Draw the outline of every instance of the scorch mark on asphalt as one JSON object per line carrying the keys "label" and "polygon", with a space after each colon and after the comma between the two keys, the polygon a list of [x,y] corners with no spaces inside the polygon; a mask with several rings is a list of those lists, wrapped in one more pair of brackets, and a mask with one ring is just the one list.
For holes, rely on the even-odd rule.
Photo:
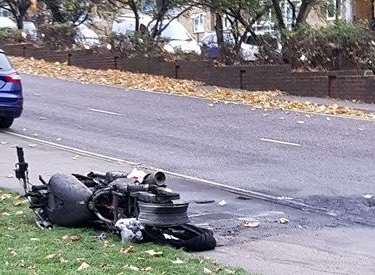
{"label": "scorch mark on asphalt", "polygon": [[272,139],[264,138],[259,139],[264,142],[274,143],[279,144],[293,146],[297,147],[301,147],[303,145],[295,143],[294,143],[283,141]]}
{"label": "scorch mark on asphalt", "polygon": [[103,110],[91,108],[89,108],[89,111],[100,113],[111,115],[118,116],[123,116],[122,114],[114,112]]}

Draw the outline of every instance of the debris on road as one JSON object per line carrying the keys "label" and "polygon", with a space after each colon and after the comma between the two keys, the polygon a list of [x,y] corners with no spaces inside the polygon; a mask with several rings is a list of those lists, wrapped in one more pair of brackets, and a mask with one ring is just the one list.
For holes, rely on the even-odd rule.
{"label": "debris on road", "polygon": [[224,200],[221,201],[217,204],[220,206],[224,206],[228,203]]}
{"label": "debris on road", "polygon": [[143,237],[142,230],[144,230],[144,226],[136,219],[135,218],[132,218],[128,219],[121,219],[116,222],[115,227],[120,230],[120,232],[122,243],[135,242],[139,242],[143,240]]}
{"label": "debris on road", "polygon": [[250,218],[240,218],[241,224],[242,227],[249,228],[258,228],[260,226],[260,222],[258,220]]}
{"label": "debris on road", "polygon": [[108,238],[106,233],[104,232],[101,233],[95,237],[98,241],[104,241],[108,239],[106,238]]}
{"label": "debris on road", "polygon": [[375,196],[372,194],[365,194],[366,195],[363,195],[364,200],[365,198],[365,204],[369,207],[375,207]]}
{"label": "debris on road", "polygon": [[280,224],[288,224],[289,222],[290,221],[286,218],[280,218],[279,221]]}
{"label": "debris on road", "polygon": [[[161,244],[167,244],[177,248],[183,248],[188,251],[202,251],[214,249],[216,245],[216,241],[211,230],[191,225],[187,213],[189,203],[181,202],[180,195],[167,188],[165,183],[166,177],[163,172],[145,173],[139,170],[133,170],[130,174],[122,172],[109,172],[105,173],[91,172],[86,175],[74,174],[70,175],[56,174],[47,182],[40,176],[41,185],[30,184],[28,177],[28,165],[25,161],[23,148],[17,147],[18,162],[15,169],[16,177],[22,185],[27,199],[35,215],[36,224],[42,229],[51,229],[54,224],[67,227],[75,227],[87,224],[100,224],[112,232],[120,235],[123,243],[133,242],[150,241]],[[81,236],[67,235],[62,237],[64,241],[74,242],[81,240]],[[7,194],[2,194],[0,200],[8,199]]]}

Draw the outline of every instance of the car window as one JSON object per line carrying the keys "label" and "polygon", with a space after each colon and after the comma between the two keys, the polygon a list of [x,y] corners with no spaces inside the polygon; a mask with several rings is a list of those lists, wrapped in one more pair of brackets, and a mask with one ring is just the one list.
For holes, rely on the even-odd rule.
{"label": "car window", "polygon": [[0,53],[0,70],[8,71],[8,70],[12,69],[11,65],[8,59],[5,55],[6,54]]}

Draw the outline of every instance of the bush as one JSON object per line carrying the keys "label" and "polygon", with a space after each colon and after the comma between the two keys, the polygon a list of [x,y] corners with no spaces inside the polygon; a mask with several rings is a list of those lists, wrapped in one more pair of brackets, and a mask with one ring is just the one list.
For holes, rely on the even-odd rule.
{"label": "bush", "polygon": [[358,23],[354,24],[339,21],[331,25],[317,29],[308,26],[304,26],[295,32],[288,33],[287,57],[289,61],[295,68],[329,70],[333,69],[352,68],[362,69],[369,68],[375,70],[375,33],[369,30],[368,25],[364,23]]}
{"label": "bush", "polygon": [[112,33],[109,37],[109,41],[108,41],[111,46],[111,50],[118,52],[122,56],[130,57],[135,56],[154,57],[158,57],[163,55],[163,51],[162,44],[158,43],[150,38],[147,34],[139,33],[132,33],[124,35],[122,34],[118,34]]}
{"label": "bush", "polygon": [[25,40],[22,35],[22,32],[18,30],[15,30],[7,28],[0,28],[0,41],[3,43],[15,43],[24,42]]}
{"label": "bush", "polygon": [[75,43],[76,31],[72,24],[66,23],[63,24],[59,23],[55,23],[53,24],[46,24],[39,26],[40,39],[44,45],[53,49],[59,49],[63,50],[72,48]]}

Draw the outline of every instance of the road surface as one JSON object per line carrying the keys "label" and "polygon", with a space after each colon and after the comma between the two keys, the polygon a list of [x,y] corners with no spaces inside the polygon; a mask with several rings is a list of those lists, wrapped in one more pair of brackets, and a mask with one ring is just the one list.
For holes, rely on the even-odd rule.
{"label": "road surface", "polygon": [[255,110],[250,107],[231,104],[217,104],[213,106],[205,100],[147,92],[133,91],[94,85],[83,85],[77,83],[47,78],[23,75],[23,82],[25,89],[25,109],[23,117],[15,122],[12,131],[46,140],[151,166],[228,185],[279,196],[298,198],[306,198],[313,195],[322,196],[340,196],[351,197],[375,192],[375,144],[373,140],[375,133],[375,123],[357,120],[330,117],[291,112]]}

